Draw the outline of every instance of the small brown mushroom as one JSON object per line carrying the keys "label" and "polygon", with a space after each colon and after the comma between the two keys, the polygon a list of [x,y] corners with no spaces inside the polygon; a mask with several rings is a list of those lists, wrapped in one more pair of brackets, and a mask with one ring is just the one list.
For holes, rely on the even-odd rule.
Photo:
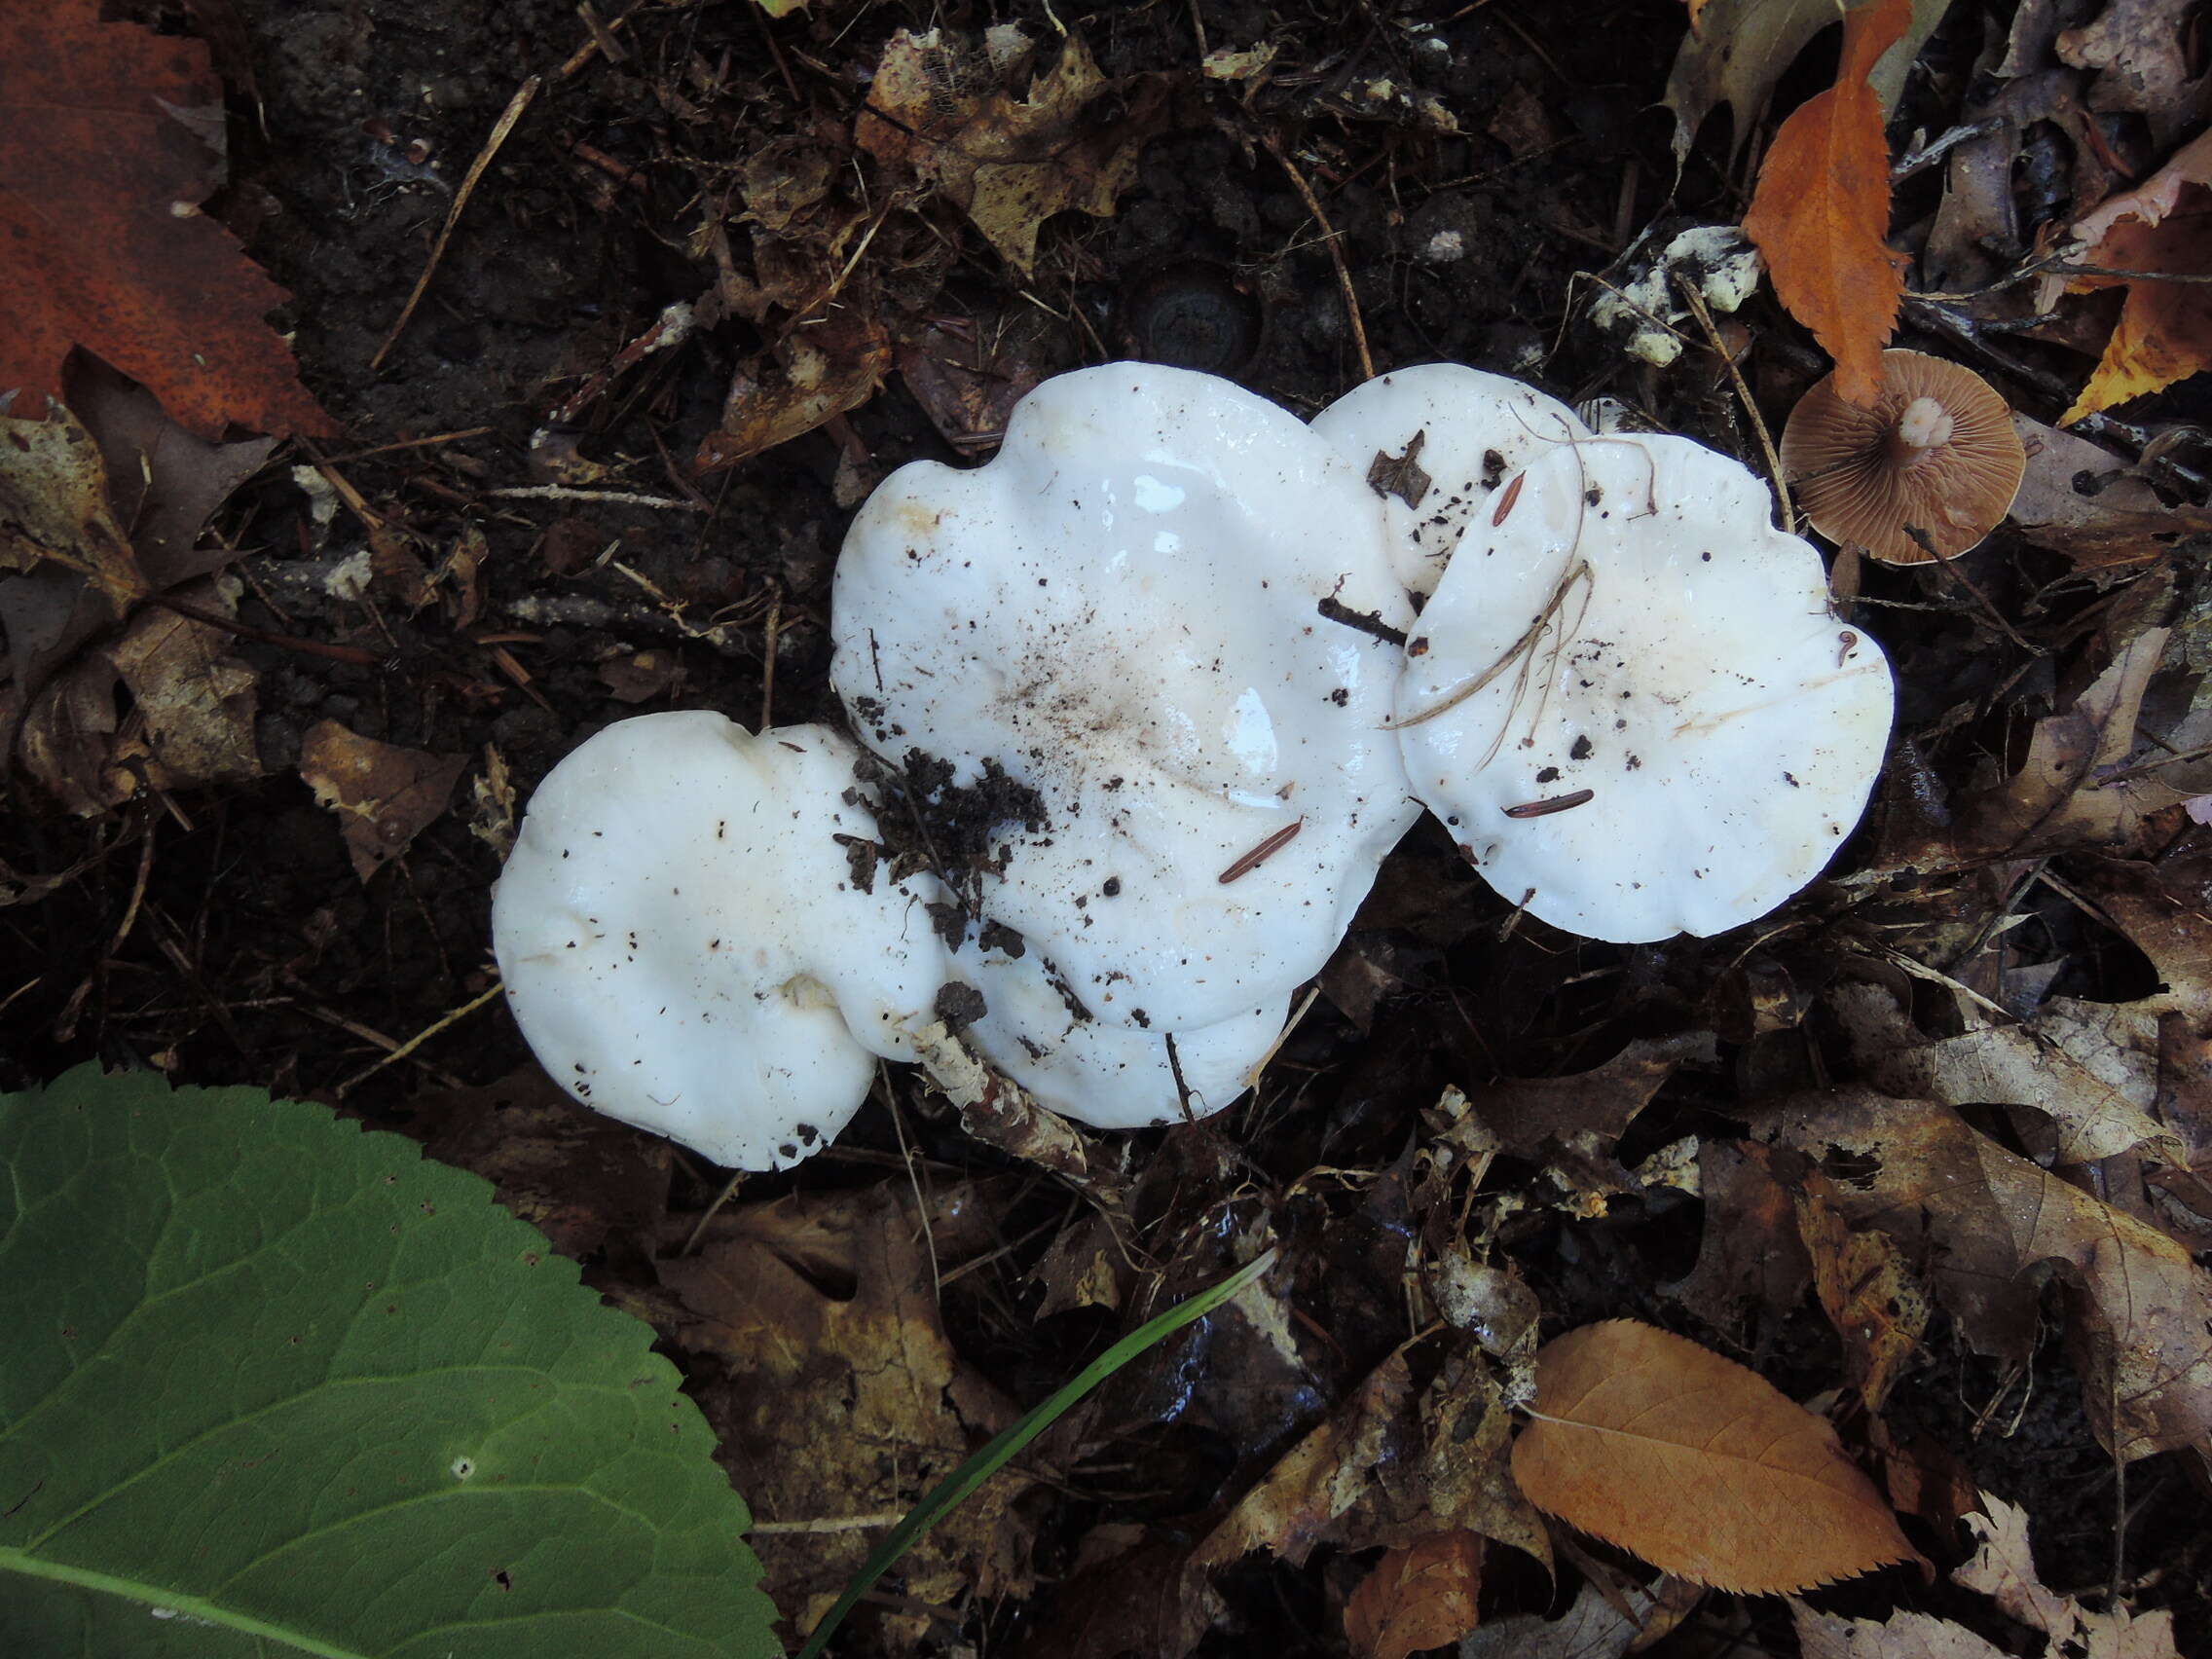
{"label": "small brown mushroom", "polygon": [[1978,543],[2008,512],[2024,472],[2025,454],[2005,399],[1976,374],[1956,364],[1918,352],[1896,349],[1883,353],[1883,385],[1871,408],[1861,408],[1837,395],[1832,375],[1807,392],[1788,418],[1782,444],[1782,464],[1813,528],[1836,543],[1862,545],[1873,559],[1895,564],[1915,564],[1961,554]]}

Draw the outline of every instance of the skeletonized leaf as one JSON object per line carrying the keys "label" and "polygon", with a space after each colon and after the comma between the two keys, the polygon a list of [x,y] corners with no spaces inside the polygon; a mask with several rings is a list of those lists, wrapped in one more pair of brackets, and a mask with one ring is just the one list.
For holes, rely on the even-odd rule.
{"label": "skeletonized leaf", "polygon": [[1899,258],[1886,244],[1890,203],[1888,157],[1880,101],[1866,80],[1878,57],[1904,33],[1911,20],[1911,0],[1868,0],[1846,15],[1842,61],[1835,86],[1800,105],[1779,130],[1764,162],[1743,230],[1766,259],[1777,295],[1793,317],[1810,329],[1837,363],[1836,389],[1848,402],[1869,405],[1880,389],[1880,352],[1893,330],[1903,282]]}
{"label": "skeletonized leaf", "polygon": [[1845,1455],[1831,1425],[1789,1400],[1757,1375],[1678,1336],[1635,1321],[1612,1320],[1572,1331],[1547,1345],[1537,1357],[1538,1392],[1533,1419],[1514,1445],[1513,1472],[1532,1503],[1693,1583],[1745,1593],[1788,1593],[1918,1557],[1871,1482]]}

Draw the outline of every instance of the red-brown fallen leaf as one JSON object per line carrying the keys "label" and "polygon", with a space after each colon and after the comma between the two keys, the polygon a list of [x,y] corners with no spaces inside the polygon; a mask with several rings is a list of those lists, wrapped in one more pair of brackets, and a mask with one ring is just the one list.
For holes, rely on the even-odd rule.
{"label": "red-brown fallen leaf", "polygon": [[247,260],[228,232],[198,209],[219,181],[220,162],[177,116],[221,106],[205,45],[99,19],[98,0],[0,7],[0,389],[18,388],[17,414],[35,418],[60,389],[62,364],[73,345],[83,347],[150,387],[179,424],[203,438],[219,438],[228,423],[276,433],[336,430],[297,379],[290,350],[263,319],[289,297]]}
{"label": "red-brown fallen leaf", "polygon": [[2212,131],[2184,146],[2145,184],[2110,199],[2074,227],[2076,236],[2090,244],[2084,262],[2118,271],[2169,275],[2196,280],[2162,281],[2156,275],[2127,277],[2083,277],[2074,284],[2077,290],[2125,285],[2127,298],[2095,372],[2060,424],[2069,424],[2084,416],[2163,387],[2212,365]]}
{"label": "red-brown fallen leaf", "polygon": [[1534,1504],[1685,1579],[1740,1593],[1784,1594],[1918,1557],[1871,1482],[1846,1456],[1830,1423],[1795,1404],[1755,1374],[1680,1337],[1632,1320],[1611,1320],[1568,1332],[1538,1352],[1538,1397],[1513,1452],[1514,1476]]}
{"label": "red-brown fallen leaf", "polygon": [[2040,1331],[2041,1267],[2053,1270],[2064,1290],[2067,1346],[2082,1382],[2084,1410],[2100,1443],[2125,1460],[2212,1441],[2212,1340],[2203,1310],[2212,1306],[2212,1278],[2184,1245],[1978,1133],[1947,1107],[1890,1098],[1864,1089],[1842,1088],[1782,1099],[1759,1112],[1756,1129],[1818,1161],[1841,1154],[1853,1160],[1853,1178],[1835,1183],[1834,1198],[1852,1224],[1888,1231],[1925,1267],[1932,1288],[1974,1349],[2025,1364]]}
{"label": "red-brown fallen leaf", "polygon": [[1407,1548],[1389,1550],[1349,1597],[1345,1615],[1346,1637],[1357,1659],[1405,1659],[1409,1653],[1453,1643],[1477,1625],[1484,1540],[1477,1532],[1462,1530],[1432,1534]]}
{"label": "red-brown fallen leaf", "polygon": [[1742,228],[1766,259],[1778,297],[1793,317],[1810,329],[1837,363],[1837,390],[1849,402],[1868,405],[1880,389],[1880,353],[1894,328],[1902,286],[1900,260],[1886,244],[1890,202],[1888,159],[1880,101],[1866,80],[1876,61],[1911,23],[1911,0],[1867,0],[1846,14],[1842,59],[1835,87],[1811,98],[1785,122],[1762,165],[1754,197]]}

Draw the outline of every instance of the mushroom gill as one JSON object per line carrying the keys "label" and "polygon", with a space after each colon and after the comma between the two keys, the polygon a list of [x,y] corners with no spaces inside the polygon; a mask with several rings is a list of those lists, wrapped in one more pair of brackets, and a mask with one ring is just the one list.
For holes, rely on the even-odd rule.
{"label": "mushroom gill", "polygon": [[2022,477],[2025,456],[2005,399],[1978,376],[1956,364],[1918,352],[1894,349],[1883,353],[1883,385],[1872,406],[1862,408],[1838,396],[1832,374],[1808,391],[1789,416],[1782,443],[1783,468],[1809,522],[1835,543],[1862,546],[1875,560],[1910,565],[1957,556],[1977,544],[2006,516]]}

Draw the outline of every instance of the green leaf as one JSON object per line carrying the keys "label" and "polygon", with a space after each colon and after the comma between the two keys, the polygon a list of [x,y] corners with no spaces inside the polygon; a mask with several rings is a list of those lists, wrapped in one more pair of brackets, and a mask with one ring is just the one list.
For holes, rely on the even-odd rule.
{"label": "green leaf", "polygon": [[44,1090],[0,1098],[0,1653],[50,1655],[368,1655],[432,1659],[682,1659],[778,1653],[756,1562],[740,1538],[750,1516],[716,1465],[710,1432],[644,1325],[603,1305],[538,1234],[495,1205],[480,1178],[422,1160],[414,1144],[249,1088],[170,1090],[158,1077],[83,1068]]}

